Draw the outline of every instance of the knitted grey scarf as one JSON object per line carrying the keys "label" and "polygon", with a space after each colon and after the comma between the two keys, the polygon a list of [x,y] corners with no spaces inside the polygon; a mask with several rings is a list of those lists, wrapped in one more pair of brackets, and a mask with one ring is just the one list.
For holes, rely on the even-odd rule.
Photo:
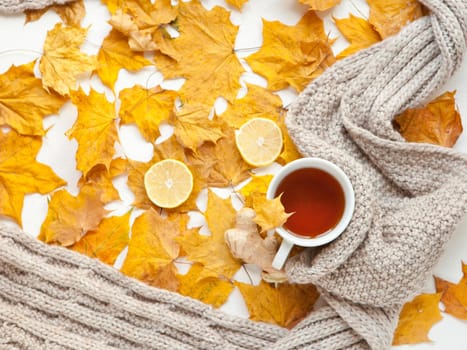
{"label": "knitted grey scarf", "polygon": [[[303,154],[328,159],[343,168],[353,183],[356,195],[356,209],[350,225],[339,239],[321,249],[308,249],[288,263],[287,272],[293,282],[316,284],[328,305],[313,312],[292,331],[227,315],[197,301],[145,285],[100,262],[59,247],[45,245],[17,229],[0,228],[0,349],[319,349],[386,349],[390,346],[401,305],[417,293],[436,262],[455,227],[467,210],[467,155],[433,145],[405,143],[391,125],[393,116],[405,109],[427,101],[459,67],[466,46],[467,26],[467,0],[421,0],[433,13],[411,24],[398,35],[336,64],[305,89],[288,113],[287,124],[293,139]],[[0,10],[23,9],[34,1],[0,0]]]}

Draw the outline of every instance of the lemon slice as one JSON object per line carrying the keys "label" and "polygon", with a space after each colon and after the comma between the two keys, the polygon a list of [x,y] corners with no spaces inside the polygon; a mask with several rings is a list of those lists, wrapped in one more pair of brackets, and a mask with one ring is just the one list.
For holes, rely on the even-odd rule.
{"label": "lemon slice", "polygon": [[269,165],[275,161],[280,154],[283,146],[283,139],[281,130],[274,121],[264,118],[253,118],[242,125],[236,134],[236,145],[243,159],[249,164],[257,167]]}
{"label": "lemon slice", "polygon": [[159,207],[166,208],[174,208],[185,202],[191,194],[193,187],[193,175],[187,166],[183,163],[174,159],[167,159],[158,162],[151,166],[145,174],[144,179],[144,183],[147,194],[150,200]]}

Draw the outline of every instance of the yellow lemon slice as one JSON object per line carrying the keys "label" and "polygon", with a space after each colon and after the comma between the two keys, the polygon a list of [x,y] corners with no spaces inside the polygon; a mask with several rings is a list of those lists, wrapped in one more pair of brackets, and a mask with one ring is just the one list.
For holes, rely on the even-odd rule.
{"label": "yellow lemon slice", "polygon": [[193,187],[193,175],[187,166],[183,163],[174,159],[167,159],[158,162],[151,166],[145,174],[144,179],[144,183],[147,194],[150,200],[159,207],[166,208],[174,208],[185,202],[191,194]]}
{"label": "yellow lemon slice", "polygon": [[249,164],[257,167],[269,165],[275,161],[280,154],[283,146],[283,140],[282,133],[278,125],[272,120],[264,118],[253,118],[241,126],[236,135],[236,144],[239,151],[244,160]]}

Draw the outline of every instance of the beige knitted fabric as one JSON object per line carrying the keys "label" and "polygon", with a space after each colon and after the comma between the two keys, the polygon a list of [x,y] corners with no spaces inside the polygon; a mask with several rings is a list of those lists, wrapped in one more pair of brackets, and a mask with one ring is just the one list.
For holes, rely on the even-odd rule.
{"label": "beige knitted fabric", "polygon": [[328,305],[314,312],[291,331],[226,315],[194,300],[150,287],[124,276],[109,266],[59,247],[48,246],[17,230],[3,227],[0,233],[0,349],[313,349],[380,350],[389,348],[401,305],[417,292],[441,253],[455,226],[467,210],[467,157],[452,150],[430,145],[405,143],[391,125],[393,116],[404,109],[425,102],[454,72],[460,64],[465,50],[467,31],[467,0],[422,0],[433,14],[411,24],[398,35],[335,65],[306,89],[289,111],[287,125],[295,142],[305,155],[325,158],[338,164],[350,177],[356,193],[356,209],[350,225],[338,240],[321,249],[309,249],[286,264],[290,279],[299,283],[312,282],[317,285]]}
{"label": "beige knitted fabric", "polygon": [[18,13],[27,10],[34,10],[41,9],[47,6],[55,4],[63,4],[76,0],[0,0],[0,13],[8,13],[6,14]]}

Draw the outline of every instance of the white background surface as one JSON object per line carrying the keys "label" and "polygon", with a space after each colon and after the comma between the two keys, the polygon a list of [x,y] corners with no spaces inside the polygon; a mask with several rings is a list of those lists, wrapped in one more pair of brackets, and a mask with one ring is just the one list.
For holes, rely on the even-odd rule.
{"label": "white background surface", "polygon": [[[39,57],[46,34],[60,19],[53,13],[48,13],[41,20],[23,26],[24,16],[0,16],[0,73],[5,72],[13,62],[18,65]],[[75,107],[68,102],[57,115],[47,117],[44,121],[44,127],[50,127],[37,160],[51,166],[57,174],[68,182],[67,189],[74,194],[78,193],[76,185],[81,173],[76,170],[75,156],[77,145],[74,140],[69,140],[63,133],[73,125],[77,115]],[[232,9],[231,21],[240,26],[236,43],[236,49],[256,48],[262,44],[262,27],[261,18],[268,20],[277,20],[293,26],[301,17],[307,8],[298,4],[298,0],[250,0],[240,12]],[[397,347],[393,349],[406,350],[467,350],[467,322],[458,320],[444,313],[443,320],[433,327],[429,335],[433,343]],[[456,283],[461,277],[461,261],[467,261],[467,220],[464,220],[456,231],[444,255],[434,271],[435,275]],[[96,54],[101,42],[111,28],[107,23],[109,15],[106,9],[96,0],[90,0],[86,2],[87,15],[81,24],[85,27],[89,27],[89,36],[82,50],[91,54]],[[121,143],[117,150],[129,158],[144,161],[150,160],[152,153],[152,145],[145,142],[134,126],[123,126],[119,131]],[[162,75],[149,66],[135,75],[122,70],[115,88],[117,94],[121,89],[132,86],[137,82],[148,87],[160,84],[165,88],[177,89],[184,81],[163,81]],[[24,230],[36,236],[47,213],[47,196],[34,194],[26,196],[23,213]],[[326,30],[334,37],[340,36],[332,23],[332,16],[339,18],[347,17],[349,12],[361,17],[368,17],[368,9],[363,0],[343,0],[341,5],[332,10],[321,15],[325,20]],[[457,103],[467,128],[467,61],[457,74],[439,94],[447,90],[457,89]],[[122,201],[110,204],[107,208],[113,210],[118,214],[127,211],[134,197],[126,186],[124,177],[114,182],[120,193]],[[222,309],[235,314],[246,316],[247,310],[237,290]],[[102,85],[96,77],[81,80],[81,86],[87,91],[91,85],[98,92],[105,92],[109,100],[114,100],[113,93]],[[265,86],[267,81],[250,72],[243,75],[241,80]],[[463,152],[467,152],[467,136],[464,132],[455,148]],[[291,89],[279,93],[286,105],[292,101],[295,95]],[[202,2],[208,9],[217,4],[225,7],[223,0],[208,0]],[[336,53],[343,49],[347,44],[344,39],[338,39],[333,47]],[[163,124],[162,129],[163,138],[171,135],[171,128]],[[433,282],[430,278],[426,284],[425,292],[434,292]],[[245,57],[252,53],[254,50],[242,50],[237,54],[240,58]],[[221,100],[216,103],[216,110],[221,113],[226,105]],[[201,216],[193,213],[194,223],[202,224]],[[246,278],[244,274],[239,273],[237,277],[242,281]],[[199,202],[201,210],[205,204],[202,197]],[[121,264],[125,251],[115,264]],[[277,168],[271,167],[263,171],[270,172]],[[220,191],[223,196],[229,195],[228,191]],[[133,217],[139,214],[136,210]]]}

